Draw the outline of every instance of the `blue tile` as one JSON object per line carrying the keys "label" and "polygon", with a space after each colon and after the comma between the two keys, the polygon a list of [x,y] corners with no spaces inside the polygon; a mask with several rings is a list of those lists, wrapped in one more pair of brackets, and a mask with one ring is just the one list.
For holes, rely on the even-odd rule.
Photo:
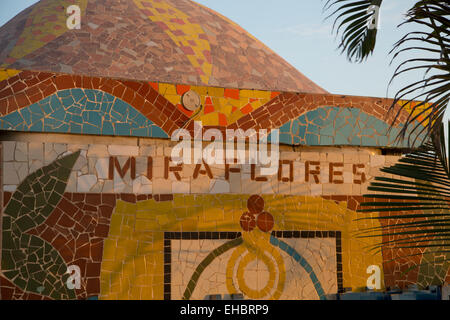
{"label": "blue tile", "polygon": [[279,246],[283,251],[286,251],[288,247],[288,245],[282,241],[280,241]]}
{"label": "blue tile", "polygon": [[141,137],[145,137],[149,136],[149,128],[148,128],[144,127],[146,128],[135,128],[131,130],[131,134],[132,136]]}
{"label": "blue tile", "polygon": [[98,127],[93,126],[88,123],[84,123],[83,126],[83,133],[87,134],[91,134],[100,135],[101,133],[101,129]]}
{"label": "blue tile", "polygon": [[308,134],[306,136],[306,141],[307,145],[310,145],[315,146],[319,145],[319,140],[318,135]]}
{"label": "blue tile", "polygon": [[10,126],[15,127],[19,124],[24,122],[24,120],[18,111],[16,111],[14,112],[9,114],[3,117],[3,120],[9,124]]}
{"label": "blue tile", "polygon": [[62,99],[62,102],[63,104],[66,108],[74,104],[75,102],[73,98],[71,97],[73,96],[68,96],[70,97],[66,97]]}
{"label": "blue tile", "polygon": [[20,110],[21,115],[24,120],[28,126],[32,124],[31,118],[31,114],[29,110],[29,108],[24,108]]}
{"label": "blue tile", "polygon": [[[286,134],[282,133],[281,135],[280,133],[280,143],[284,144],[288,144],[289,145],[293,143],[291,134]],[[270,137],[271,139],[271,134]]]}
{"label": "blue tile", "polygon": [[162,138],[164,139],[169,138],[167,134],[159,127],[157,126],[152,126],[152,137],[157,138]]}
{"label": "blue tile", "polygon": [[69,90],[62,90],[57,92],[58,97],[62,98],[71,96],[71,91]]}
{"label": "blue tile", "polygon": [[59,99],[58,99],[56,95],[52,95],[50,101],[50,107],[53,111],[57,111],[63,109],[62,105]]}
{"label": "blue tile", "polygon": [[96,98],[94,90],[88,89],[86,89],[85,92],[86,98],[87,96],[88,101],[92,102],[96,102]]}
{"label": "blue tile", "polygon": [[321,135],[320,138],[320,145],[323,146],[333,146],[334,144],[334,138],[329,136]]}
{"label": "blue tile", "polygon": [[85,93],[84,92],[82,89],[71,89],[71,94],[75,101],[78,102],[84,98],[85,97]]}
{"label": "blue tile", "polygon": [[131,134],[131,129],[130,124],[126,123],[116,123],[114,124],[115,130],[115,135],[120,135],[127,136]]}
{"label": "blue tile", "polygon": [[29,131],[36,132],[42,132],[43,130],[43,120],[41,120],[37,122],[32,125],[29,129]]}
{"label": "blue tile", "polygon": [[82,132],[82,126],[79,124],[72,122],[70,122],[70,127],[69,132],[72,133],[77,134],[81,134]]}
{"label": "blue tile", "polygon": [[112,123],[108,121],[103,121],[102,132],[102,134],[107,135],[114,135],[114,129]]}

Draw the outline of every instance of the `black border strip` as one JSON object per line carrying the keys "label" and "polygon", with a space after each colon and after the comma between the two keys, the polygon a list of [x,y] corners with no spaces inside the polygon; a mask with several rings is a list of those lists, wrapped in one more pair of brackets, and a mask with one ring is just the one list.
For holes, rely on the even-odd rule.
{"label": "black border strip", "polygon": [[[172,247],[171,244],[172,240],[235,240],[243,235],[239,232],[164,232],[164,300],[171,300],[171,251]],[[337,273],[336,271],[338,289],[338,293],[344,293],[343,280],[342,253],[342,233],[339,231],[273,231],[272,236],[281,239],[290,239],[294,238],[299,239],[330,238],[336,238],[336,251]]]}
{"label": "black border strip", "polygon": [[172,240],[234,240],[243,236],[240,232],[165,232],[164,235],[164,300],[171,300],[171,251],[172,247],[171,244]]}

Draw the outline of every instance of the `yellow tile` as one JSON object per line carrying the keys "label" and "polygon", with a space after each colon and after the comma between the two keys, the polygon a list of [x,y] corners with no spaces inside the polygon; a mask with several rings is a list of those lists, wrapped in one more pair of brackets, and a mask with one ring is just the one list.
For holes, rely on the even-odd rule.
{"label": "yellow tile", "polygon": [[213,97],[217,97],[220,98],[224,96],[224,88],[212,87],[210,88],[208,88],[208,95]]}
{"label": "yellow tile", "polygon": [[176,89],[175,85],[171,84],[161,83],[159,85],[159,91],[162,95],[166,96],[167,95],[177,95]]}

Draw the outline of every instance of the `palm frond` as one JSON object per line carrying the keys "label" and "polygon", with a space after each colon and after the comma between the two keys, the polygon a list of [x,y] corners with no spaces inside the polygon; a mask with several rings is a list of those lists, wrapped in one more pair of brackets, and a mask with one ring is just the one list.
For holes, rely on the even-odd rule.
{"label": "palm frond", "polygon": [[324,11],[331,11],[331,14],[326,18],[334,17],[333,31],[338,35],[341,34],[341,38],[339,48],[342,53],[346,53],[347,57],[350,61],[361,62],[368,58],[373,52],[375,47],[378,27],[379,9],[383,0],[364,0],[360,1],[350,0],[327,0],[324,6]]}
{"label": "palm frond", "polygon": [[[408,145],[413,146],[417,143],[424,143],[427,136],[432,134],[439,135],[439,128],[450,99],[450,36],[450,5],[448,1],[428,0],[423,0],[417,2],[407,13],[405,21],[399,27],[406,25],[414,25],[415,31],[408,33],[395,44],[392,50],[393,55],[392,62],[405,55],[411,57],[399,63],[391,79],[390,84],[396,79],[414,73],[423,72],[423,79],[415,81],[400,89],[396,94],[390,111],[396,110],[395,118],[397,118],[403,110],[408,110],[408,116],[397,138],[402,141],[408,138]],[[414,137],[412,142],[410,137]]]}

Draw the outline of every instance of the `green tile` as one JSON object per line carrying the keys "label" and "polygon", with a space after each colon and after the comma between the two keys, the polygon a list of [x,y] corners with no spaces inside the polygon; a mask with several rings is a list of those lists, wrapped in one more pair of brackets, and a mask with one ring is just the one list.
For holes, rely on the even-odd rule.
{"label": "green tile", "polygon": [[32,221],[28,215],[23,215],[25,216],[22,216],[15,221],[15,223],[21,231],[21,232],[25,232],[35,227],[36,227],[36,225],[33,220]]}
{"label": "green tile", "polygon": [[8,270],[14,270],[16,267],[15,263],[10,250],[2,250],[2,252],[1,269],[5,271]]}

